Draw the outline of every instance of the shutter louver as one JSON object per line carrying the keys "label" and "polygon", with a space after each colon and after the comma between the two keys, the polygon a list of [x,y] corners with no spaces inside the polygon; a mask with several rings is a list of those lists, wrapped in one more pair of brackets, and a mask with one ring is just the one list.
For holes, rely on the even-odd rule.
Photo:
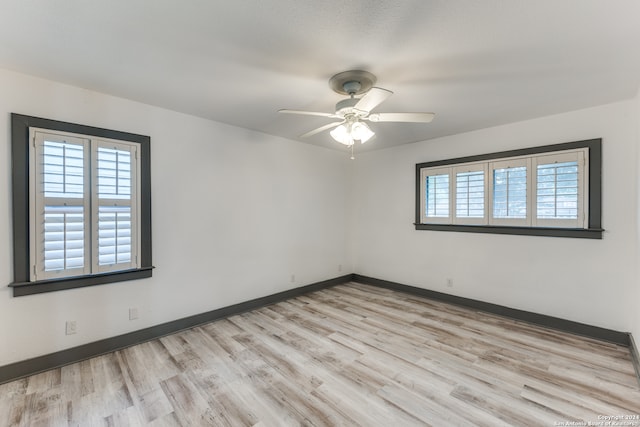
{"label": "shutter louver", "polygon": [[43,176],[44,196],[47,198],[53,197],[64,198],[84,198],[84,147],[81,145],[76,145],[64,142],[44,141],[42,170]]}
{"label": "shutter louver", "polygon": [[484,206],[485,194],[484,171],[474,171],[472,172],[462,172],[456,174],[456,217],[461,218],[484,218]]}
{"label": "shutter louver", "polygon": [[131,211],[130,207],[108,207],[100,206],[98,216],[99,216],[98,225],[98,246],[99,250],[98,259],[99,265],[108,265],[122,263],[130,263],[132,259],[131,254],[132,249],[131,244]]}
{"label": "shutter louver", "polygon": [[546,164],[541,164],[537,166],[537,219],[578,219],[578,188],[579,183],[578,176],[578,165],[577,161],[569,162]]}
{"label": "shutter louver", "polygon": [[130,152],[122,150],[105,148],[98,148],[98,196],[102,199],[112,199],[131,200],[131,156]]}
{"label": "shutter louver", "polygon": [[84,242],[85,238],[84,221],[84,214],[82,206],[45,206],[44,211],[44,271],[55,271],[84,268]]}
{"label": "shutter louver", "polygon": [[426,176],[425,194],[426,210],[426,217],[429,218],[449,217],[449,174],[442,174],[438,175]]}
{"label": "shutter louver", "polygon": [[97,267],[102,271],[108,271],[134,267],[135,237],[133,200],[134,184],[134,177],[132,173],[132,164],[133,158],[131,148],[116,144],[101,143],[97,149],[97,197],[98,201],[97,224]]}
{"label": "shutter louver", "polygon": [[516,167],[496,169],[493,172],[493,218],[509,218],[520,219],[527,218],[527,167],[523,166],[521,167]]}

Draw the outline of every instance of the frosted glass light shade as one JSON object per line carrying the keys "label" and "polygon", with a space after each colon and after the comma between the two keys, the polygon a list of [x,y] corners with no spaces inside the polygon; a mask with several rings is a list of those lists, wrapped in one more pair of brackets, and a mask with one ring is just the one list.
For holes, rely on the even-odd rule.
{"label": "frosted glass light shade", "polygon": [[329,133],[336,141],[345,145],[350,146],[354,144],[355,140],[359,140],[363,144],[376,134],[364,123],[358,122],[353,123],[341,124]]}
{"label": "frosted glass light shade", "polygon": [[349,125],[345,126],[343,123],[330,132],[330,134],[333,138],[333,139],[342,144],[349,146],[353,145],[354,141],[351,136],[351,132],[349,128],[348,130]]}
{"label": "frosted glass light shade", "polygon": [[361,144],[366,142],[376,134],[364,123],[360,122],[357,122],[352,125],[351,135],[354,140],[360,140]]}

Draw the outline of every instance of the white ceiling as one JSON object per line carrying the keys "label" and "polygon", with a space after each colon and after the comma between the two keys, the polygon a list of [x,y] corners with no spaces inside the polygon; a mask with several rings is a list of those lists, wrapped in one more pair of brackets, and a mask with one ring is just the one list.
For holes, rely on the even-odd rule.
{"label": "white ceiling", "polygon": [[0,0],[0,68],[5,68],[246,128],[331,148],[344,149],[325,132],[302,141],[298,135],[328,122],[326,118],[277,114],[279,108],[331,111],[341,96],[331,91],[327,81],[333,74],[350,69],[365,69],[378,76],[377,85],[396,92],[375,112],[432,111],[437,115],[431,124],[372,123],[377,135],[361,149],[377,149],[632,98],[640,85],[640,0],[226,0]]}

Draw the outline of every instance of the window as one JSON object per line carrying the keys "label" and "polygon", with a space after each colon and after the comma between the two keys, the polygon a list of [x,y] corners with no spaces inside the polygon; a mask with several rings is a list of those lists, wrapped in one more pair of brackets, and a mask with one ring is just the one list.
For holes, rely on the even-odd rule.
{"label": "window", "polygon": [[149,137],[12,114],[14,244],[14,296],[18,296],[147,277],[151,275]]}
{"label": "window", "polygon": [[493,224],[525,226],[530,225],[531,217],[530,200],[530,158],[516,158],[503,161],[489,163],[489,169],[491,173],[491,179],[489,183],[489,192],[492,196],[491,213],[488,223]]}
{"label": "window", "polygon": [[137,268],[139,255],[138,251],[137,226],[139,222],[137,210],[138,200],[137,179],[138,163],[137,148],[135,144],[117,142],[97,141],[94,148],[96,162],[92,168],[96,184],[92,198],[97,208],[93,210],[95,216],[92,220],[93,228],[93,235],[96,242],[97,252],[93,261],[94,271],[103,272]]}
{"label": "window", "polygon": [[455,180],[455,215],[453,219],[453,223],[460,224],[483,224],[485,216],[487,191],[485,190],[486,182],[486,165],[474,163],[453,167],[451,172]]}
{"label": "window", "polygon": [[586,160],[587,152],[570,152],[568,153],[535,157],[532,169],[536,175],[536,196],[533,202],[533,208],[536,213],[535,225],[542,226],[555,226],[580,227],[584,228],[588,226],[585,221],[588,210],[588,193],[585,187],[585,177],[588,173],[588,164]]}
{"label": "window", "polygon": [[447,169],[437,169],[423,170],[423,179],[425,184],[423,194],[423,218],[425,222],[441,222],[445,223],[449,221],[450,215],[450,202],[449,198],[450,190],[449,174]]}
{"label": "window", "polygon": [[416,229],[480,232],[489,233],[539,235],[569,237],[601,238],[601,180],[600,175],[601,153],[601,140],[597,139],[528,149],[426,163],[416,165],[416,203]]}
{"label": "window", "polygon": [[56,278],[70,277],[95,273],[133,269],[138,267],[137,237],[138,209],[137,173],[139,169],[136,143],[107,140],[35,128],[30,128],[30,160],[31,202],[30,208],[31,226],[32,268],[31,281]]}

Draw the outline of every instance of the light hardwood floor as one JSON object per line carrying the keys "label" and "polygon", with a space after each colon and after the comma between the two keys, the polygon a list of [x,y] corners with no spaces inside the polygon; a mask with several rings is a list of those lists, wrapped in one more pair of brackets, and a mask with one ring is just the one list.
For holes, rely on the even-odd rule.
{"label": "light hardwood floor", "polygon": [[[640,415],[640,392],[627,348],[550,330],[475,311],[375,287],[352,283],[319,291],[118,351],[6,384],[0,386],[0,425],[17,426],[197,426],[220,425],[240,426],[333,425],[394,426],[430,425],[437,426],[552,426],[571,421],[606,422],[603,417]],[[630,419],[627,425],[640,425],[640,419]]]}

